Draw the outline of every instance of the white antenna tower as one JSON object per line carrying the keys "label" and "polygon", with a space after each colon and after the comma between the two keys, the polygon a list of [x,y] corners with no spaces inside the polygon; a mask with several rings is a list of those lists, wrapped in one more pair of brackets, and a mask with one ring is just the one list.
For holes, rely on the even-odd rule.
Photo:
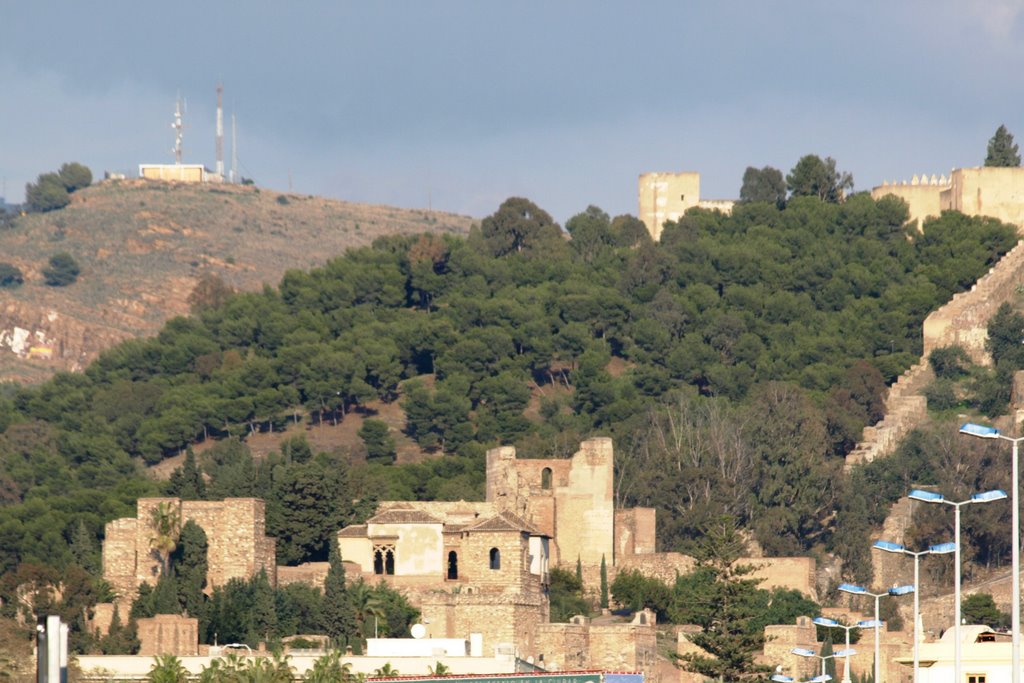
{"label": "white antenna tower", "polygon": [[219,82],[216,89],[217,95],[216,126],[216,173],[222,181],[224,174],[223,143],[224,132],[223,127],[222,93],[224,89]]}
{"label": "white antenna tower", "polygon": [[232,133],[232,144],[231,161],[230,182],[234,183],[238,182],[237,165],[237,144],[235,118],[235,116],[233,112],[231,117]]}
{"label": "white antenna tower", "polygon": [[173,149],[176,164],[180,165],[182,162],[183,144],[182,146],[183,136],[183,130],[184,126],[183,121],[182,101],[180,95],[176,101],[176,107],[174,117],[174,122],[170,125],[175,131],[175,145]]}

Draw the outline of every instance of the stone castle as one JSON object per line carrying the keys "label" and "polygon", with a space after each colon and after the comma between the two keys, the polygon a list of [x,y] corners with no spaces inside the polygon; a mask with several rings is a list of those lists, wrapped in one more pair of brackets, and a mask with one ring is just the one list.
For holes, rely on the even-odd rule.
{"label": "stone castle", "polygon": [[[914,175],[911,180],[891,183],[887,181],[871,189],[871,195],[875,200],[891,194],[907,202],[911,220],[921,227],[925,219],[939,216],[943,210],[956,210],[970,216],[986,216],[1020,226],[1024,225],[1024,167],[978,167],[953,169],[949,175]],[[702,200],[700,194],[700,174],[696,172],[664,173],[653,172],[640,175],[638,187],[638,203],[639,217],[645,224],[654,240],[659,241],[665,221],[677,221],[687,210],[696,207],[730,213],[736,202],[732,200]]]}
{"label": "stone castle", "polygon": [[[603,560],[610,583],[618,571],[633,569],[669,581],[693,568],[694,560],[683,554],[656,552],[655,509],[613,509],[614,455],[610,438],[585,440],[571,459],[516,459],[514,448],[496,448],[487,453],[486,501],[480,502],[383,501],[368,522],[339,529],[337,537],[348,580],[385,581],[403,592],[420,609],[428,637],[457,639],[471,632],[481,634],[485,651],[510,648],[548,668],[590,668],[635,669],[654,674],[656,659],[654,614],[636,614],[631,623],[593,623],[582,615],[566,623],[549,623],[548,569],[556,565],[574,571],[579,561],[587,587],[597,588]],[[322,586],[328,563],[312,563],[296,567],[275,567],[274,539],[265,536],[263,501],[254,498],[213,502],[140,498],[137,517],[109,522],[103,548],[104,577],[114,586],[124,616],[141,583],[156,584],[160,561],[150,548],[149,518],[158,504],[169,503],[180,509],[182,522],[192,519],[206,530],[209,546],[208,592],[232,578],[248,578],[263,570],[276,586],[299,581]],[[755,558],[764,587],[794,588],[815,597],[815,560],[808,558]],[[198,650],[194,620],[177,617],[178,622],[140,620],[140,632],[146,654],[181,652],[185,642],[193,643],[188,653]],[[114,605],[99,608],[96,626],[108,624]]]}

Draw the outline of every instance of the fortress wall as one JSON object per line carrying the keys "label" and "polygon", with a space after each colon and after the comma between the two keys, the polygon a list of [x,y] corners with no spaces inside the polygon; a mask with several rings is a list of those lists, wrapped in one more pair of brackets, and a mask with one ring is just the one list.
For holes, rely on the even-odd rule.
{"label": "fortress wall", "polygon": [[424,623],[428,630],[428,637],[443,638],[463,638],[469,633],[483,633],[485,655],[491,653],[496,645],[504,643],[514,644],[521,657],[536,656],[537,650],[534,637],[540,624],[547,623],[549,615],[546,599],[539,595],[528,598],[522,595],[511,595],[488,593],[445,593],[434,592],[424,595],[419,605]]}
{"label": "fortress wall", "polygon": [[[329,567],[329,562],[309,562],[296,566],[280,566],[276,567],[277,585],[281,587],[296,583],[304,583],[322,589]],[[355,575],[349,573],[350,568],[346,565],[346,580],[351,581],[361,574],[358,570]]]}
{"label": "fortress wall", "polygon": [[647,676],[652,676],[655,670],[657,651],[655,620],[652,614],[646,610],[636,614],[632,623],[628,624],[600,625],[591,624],[589,630],[590,653],[588,667],[608,671],[641,671]]}
{"label": "fortress wall", "polygon": [[816,628],[809,617],[797,617],[796,624],[765,626],[764,633],[766,637],[763,649],[763,660],[774,666],[781,665],[785,674],[802,680],[806,677],[818,674],[819,660],[805,658],[791,653],[792,648],[803,648],[815,651],[819,650],[816,638]]}
{"label": "fortress wall", "polygon": [[198,619],[176,615],[158,615],[151,618],[141,618],[136,620],[138,636],[140,643],[139,655],[144,656],[171,655],[184,656],[198,656]]}
{"label": "fortress wall", "polygon": [[817,596],[816,585],[816,563],[814,559],[809,557],[776,557],[772,558],[742,558],[736,563],[752,565],[755,569],[750,576],[755,579],[761,579],[759,587],[768,590],[776,588],[795,589],[816,600]]}
{"label": "fortress wall", "polygon": [[594,438],[583,442],[579,451],[572,457],[569,486],[556,490],[559,561],[566,562],[579,558],[583,564],[599,565],[603,556],[608,566],[614,565],[613,453],[611,438]]}
{"label": "fortress wall", "polygon": [[990,360],[984,346],[987,335],[986,328],[988,320],[1002,303],[1010,301],[1024,282],[1024,241],[1019,243],[967,292],[956,294],[950,302],[927,317],[924,324],[924,353],[925,357],[937,348],[957,344],[962,345],[975,362],[989,364]]}
{"label": "fortress wall", "polygon": [[1018,167],[1001,168],[997,167],[977,167],[953,170],[951,177],[951,190],[947,204],[943,209],[956,209],[968,215],[987,216],[1020,226],[1024,224],[1024,168]]}
{"label": "fortress wall", "polygon": [[656,510],[651,508],[616,509],[614,526],[616,563],[622,562],[625,558],[633,555],[655,553],[655,538]]}
{"label": "fortress wall", "polygon": [[919,231],[925,218],[941,215],[942,203],[941,198],[943,191],[949,188],[949,184],[942,185],[919,184],[887,184],[871,189],[871,197],[876,200],[892,195],[904,200],[908,205],[910,220],[917,223]]}
{"label": "fortress wall", "polygon": [[927,404],[922,392],[934,376],[926,359],[933,350],[952,345],[963,346],[972,360],[980,364],[991,363],[985,347],[988,321],[1002,303],[1012,300],[1020,286],[1024,286],[1024,241],[1017,244],[968,291],[956,294],[950,302],[930,314],[923,323],[923,355],[921,361],[906,372],[889,390],[886,401],[886,416],[881,422],[864,430],[861,442],[846,458],[846,469],[889,455],[898,445],[901,439],[927,417]]}
{"label": "fortress wall", "polygon": [[105,525],[105,537],[103,542],[102,555],[103,576],[111,584],[116,597],[120,603],[130,605],[136,594],[138,582],[136,576],[137,552],[136,544],[137,520],[132,518],[125,518],[111,521]]}
{"label": "fortress wall", "polygon": [[579,623],[550,623],[538,625],[535,646],[537,650],[537,663],[544,667],[555,667],[559,670],[585,670],[589,668],[589,619],[585,617],[577,617]]}

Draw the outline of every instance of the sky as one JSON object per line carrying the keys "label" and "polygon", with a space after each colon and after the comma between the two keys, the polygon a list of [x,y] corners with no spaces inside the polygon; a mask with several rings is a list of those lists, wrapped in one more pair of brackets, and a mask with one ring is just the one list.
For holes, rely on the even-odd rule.
{"label": "sky", "polygon": [[184,161],[215,167],[215,86],[223,83],[226,132],[225,159],[230,166],[230,116],[237,118],[239,172],[265,188],[355,201],[487,216],[508,196],[526,196],[562,222],[593,204],[613,215],[637,212],[637,179],[642,172],[700,171],[702,198],[736,198],[745,168],[773,166],[787,173],[804,153],[833,157],[861,191],[891,180],[982,164],[988,140],[1000,124],[1024,137],[1024,0],[963,0],[824,2],[820,0],[761,1],[459,0],[368,2],[333,0],[159,3],[113,0],[98,3],[0,0],[0,196],[19,203],[26,183],[70,160],[87,164],[98,178],[107,170],[136,175],[139,163],[172,163],[174,99],[180,94],[186,103]]}

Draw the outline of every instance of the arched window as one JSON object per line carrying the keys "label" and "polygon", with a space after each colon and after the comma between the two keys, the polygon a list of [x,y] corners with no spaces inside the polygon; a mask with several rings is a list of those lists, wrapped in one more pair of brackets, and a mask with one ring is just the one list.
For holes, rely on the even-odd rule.
{"label": "arched window", "polygon": [[448,556],[447,579],[452,580],[458,579],[458,559],[456,551],[449,551]]}
{"label": "arched window", "polygon": [[552,472],[551,468],[546,467],[541,470],[541,485],[542,489],[551,489],[552,485]]}
{"label": "arched window", "polygon": [[500,570],[501,561],[500,552],[499,548],[492,548],[489,553],[490,567],[491,570]]}
{"label": "arched window", "polygon": [[388,544],[382,544],[373,546],[373,569],[375,575],[395,575],[395,550],[394,545]]}

